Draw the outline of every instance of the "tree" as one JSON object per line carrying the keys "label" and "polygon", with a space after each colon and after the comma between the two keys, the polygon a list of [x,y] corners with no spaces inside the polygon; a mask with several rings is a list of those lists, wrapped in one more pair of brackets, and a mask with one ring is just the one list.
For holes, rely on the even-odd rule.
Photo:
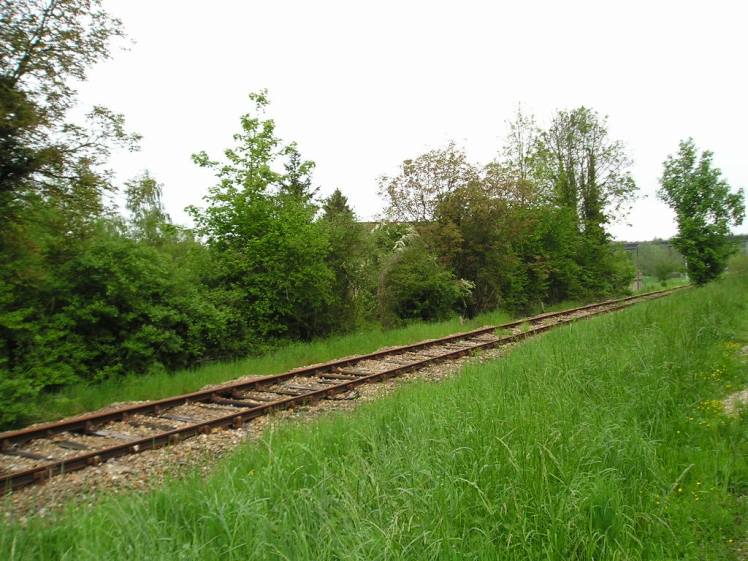
{"label": "tree", "polygon": [[512,246],[519,235],[517,216],[510,208],[506,201],[493,196],[478,182],[473,182],[444,196],[437,205],[435,222],[431,225],[423,227],[424,237],[428,244],[457,277],[470,281],[474,286],[467,308],[469,315],[496,308],[500,305],[515,308],[515,298],[524,292],[525,272]]}
{"label": "tree", "polygon": [[475,179],[478,175],[477,169],[468,161],[465,153],[451,141],[445,148],[432,150],[415,158],[403,161],[399,174],[393,177],[383,176],[379,178],[379,193],[385,200],[387,206],[385,212],[388,218],[398,221],[413,222],[427,222],[433,218],[435,208],[441,198],[447,194]]}
{"label": "tree", "polygon": [[685,271],[683,256],[674,248],[659,240],[654,240],[653,242],[640,244],[637,253],[637,264],[640,271],[644,274],[655,278],[662,283],[663,283],[674,274],[681,273]]}
{"label": "tree", "polygon": [[538,175],[540,168],[538,164],[541,135],[542,131],[537,127],[534,116],[523,114],[519,108],[514,120],[508,123],[509,131],[499,158],[486,165],[483,170],[482,179],[486,188],[493,196],[503,200],[511,206],[529,207],[542,205],[548,203],[548,194],[543,191],[543,182]]}
{"label": "tree", "polygon": [[283,156],[287,159],[284,163],[285,174],[280,181],[280,192],[289,196],[295,197],[305,202],[309,202],[316,194],[318,189],[312,187],[311,174],[315,166],[314,162],[307,160],[302,160],[301,154],[298,150],[296,143],[290,143],[284,150]]}
{"label": "tree", "polygon": [[669,155],[665,161],[658,196],[675,211],[679,234],[673,239],[673,244],[685,257],[689,277],[697,284],[703,284],[717,277],[724,271],[729,257],[735,251],[729,241],[730,226],[741,224],[745,214],[742,189],[734,193],[723,178],[719,169],[713,166],[713,152],[703,151],[700,156],[692,138],[680,142],[677,156]]}
{"label": "tree", "polygon": [[458,279],[441,265],[433,254],[431,254],[414,229],[402,239],[387,261],[381,273],[379,292],[380,317],[386,324],[394,321],[415,319],[426,321],[445,318],[462,307],[472,288],[471,283]]}
{"label": "tree", "polygon": [[109,175],[102,167],[108,156],[112,140],[134,149],[138,137],[125,131],[123,117],[103,107],[95,107],[88,113],[86,128],[68,121],[67,114],[76,101],[76,91],[72,84],[85,80],[88,68],[97,62],[109,57],[109,48],[113,40],[123,36],[121,23],[101,9],[101,0],[1,0],[0,12],[0,215],[6,219],[14,214],[29,194],[46,195],[64,193],[71,183],[87,183],[90,188],[100,191],[110,188]]}
{"label": "tree", "polygon": [[175,228],[171,223],[171,219],[164,209],[162,199],[163,186],[147,171],[125,184],[126,208],[130,215],[130,233],[136,239],[143,240],[153,245],[164,239],[167,235],[175,233]]}
{"label": "tree", "polygon": [[362,225],[357,222],[355,214],[349,205],[347,198],[337,189],[323,201],[321,223],[325,229],[329,243],[329,250],[326,262],[336,277],[332,293],[332,301],[328,311],[332,319],[341,331],[353,328],[359,319],[365,282],[366,250],[365,233]]}
{"label": "tree", "polygon": [[268,101],[265,91],[249,95],[255,109],[241,118],[241,131],[234,135],[235,146],[224,151],[225,161],[212,160],[203,151],[192,157],[197,164],[215,171],[218,181],[209,191],[206,208],[189,207],[199,235],[203,236],[215,257],[213,276],[210,281],[234,315],[232,321],[237,333],[243,333],[245,350],[257,350],[275,337],[307,338],[327,332],[333,327],[325,311],[331,300],[334,275],[325,261],[330,248],[325,229],[314,219],[318,209],[298,187],[309,185],[308,175],[314,164],[297,159],[293,164],[296,152],[275,135],[275,121],[263,117]]}
{"label": "tree", "polygon": [[623,143],[609,138],[607,127],[607,118],[601,117],[593,110],[583,107],[568,111],[558,111],[549,129],[540,135],[540,146],[537,164],[540,168],[537,173],[545,181],[547,190],[557,205],[573,209],[577,214],[581,231],[603,238],[605,225],[613,218],[623,213],[636,193],[636,186],[630,172],[631,161],[626,154]]}

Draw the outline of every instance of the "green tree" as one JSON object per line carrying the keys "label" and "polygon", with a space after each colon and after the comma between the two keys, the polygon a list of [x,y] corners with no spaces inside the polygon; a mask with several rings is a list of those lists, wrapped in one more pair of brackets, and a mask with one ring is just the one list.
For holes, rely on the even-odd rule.
{"label": "green tree", "polygon": [[436,206],[442,197],[477,178],[478,170],[469,162],[465,153],[451,141],[446,147],[430,151],[415,158],[403,161],[398,176],[383,176],[379,178],[379,192],[386,202],[385,214],[391,220],[407,222],[426,222],[432,220]]}
{"label": "green tree", "polygon": [[147,170],[140,176],[133,179],[125,184],[126,208],[130,216],[130,235],[136,239],[143,240],[152,245],[160,243],[167,237],[176,234],[176,228],[172,225],[170,217],[165,211],[162,201],[163,187]]}
{"label": "green tree", "polygon": [[208,204],[204,209],[190,208],[200,235],[204,237],[215,256],[214,271],[210,282],[233,313],[232,321],[236,332],[244,335],[244,351],[260,348],[276,337],[307,338],[329,331],[332,327],[325,311],[331,300],[334,275],[326,261],[330,245],[325,230],[315,219],[317,209],[303,193],[313,164],[294,159],[296,154],[275,135],[275,122],[262,116],[268,103],[266,91],[250,95],[255,110],[241,118],[241,131],[234,135],[235,146],[224,151],[224,162],[212,160],[203,152],[192,156],[198,165],[214,170],[218,180],[205,198]]}
{"label": "green tree", "polygon": [[569,111],[558,111],[549,128],[540,134],[538,152],[534,162],[538,168],[534,174],[543,184],[542,191],[556,207],[568,209],[576,222],[579,238],[575,246],[575,258],[579,266],[579,296],[590,297],[613,293],[624,289],[633,270],[625,256],[612,247],[606,227],[615,219],[625,214],[638,189],[630,173],[631,161],[622,142],[610,138],[607,128],[607,118],[586,107],[580,107]]}
{"label": "green tree", "polygon": [[341,331],[352,329],[359,322],[367,304],[365,300],[367,249],[364,227],[357,222],[355,214],[349,205],[347,198],[337,189],[323,202],[322,209],[321,225],[325,228],[329,242],[328,265],[335,275],[335,282],[332,292],[333,297],[328,312]]}
{"label": "green tree", "polygon": [[121,24],[102,9],[100,0],[3,0],[0,4],[0,213],[6,220],[21,211],[26,197],[30,194],[48,195],[63,192],[73,183],[87,183],[90,188],[101,191],[111,187],[109,174],[103,167],[109,154],[110,143],[114,141],[134,149],[138,137],[125,132],[123,117],[103,107],[95,107],[88,113],[85,127],[69,121],[67,113],[77,100],[74,84],[85,80],[87,70],[95,63],[109,57],[109,49],[113,40],[123,36]]}
{"label": "green tree", "polygon": [[653,277],[663,283],[674,274],[685,272],[684,258],[676,249],[660,241],[656,240],[653,242],[640,244],[637,253],[637,264],[640,271],[645,275]]}
{"label": "green tree", "polygon": [[556,204],[575,210],[579,218],[580,230],[604,238],[604,227],[611,219],[624,212],[636,192],[636,186],[630,172],[631,160],[627,155],[622,142],[610,139],[607,128],[607,118],[586,107],[580,107],[570,111],[558,111],[549,128],[540,135],[540,146],[536,164],[541,168],[535,173],[545,181],[547,192],[551,193]]}
{"label": "green tree", "polygon": [[381,272],[379,294],[380,317],[386,323],[395,323],[399,320],[430,320],[443,319],[463,307],[464,299],[468,297],[472,287],[470,283],[456,279],[454,275],[440,264],[437,259],[429,250],[413,229],[408,235],[401,239],[395,250],[390,256]]}
{"label": "green tree", "polygon": [[523,113],[519,108],[513,121],[508,122],[509,131],[499,157],[485,166],[482,172],[482,181],[485,187],[493,196],[505,201],[509,205],[515,207],[535,207],[549,203],[548,193],[544,191],[544,183],[540,174],[541,168],[539,164],[542,132],[537,125],[534,117]]}
{"label": "green tree", "polygon": [[436,209],[436,219],[431,225],[423,227],[424,237],[429,245],[456,276],[471,282],[474,286],[467,310],[469,316],[501,306],[512,308],[522,307],[516,299],[522,300],[525,293],[526,272],[514,250],[513,242],[519,234],[516,217],[505,200],[494,197],[477,181],[457,189],[442,198]]}
{"label": "green tree", "polygon": [[723,178],[720,170],[713,166],[713,152],[703,151],[700,155],[692,138],[680,142],[677,156],[669,155],[665,161],[658,196],[675,211],[679,234],[673,239],[673,244],[685,257],[689,277],[697,284],[703,284],[719,276],[725,269],[729,257],[735,250],[729,240],[730,226],[741,224],[745,214],[742,189],[734,193]]}

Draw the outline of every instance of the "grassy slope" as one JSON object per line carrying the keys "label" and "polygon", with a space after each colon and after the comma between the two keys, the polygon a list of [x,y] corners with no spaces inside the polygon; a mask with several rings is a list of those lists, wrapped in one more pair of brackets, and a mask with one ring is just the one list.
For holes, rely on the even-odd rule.
{"label": "grassy slope", "polygon": [[291,426],[267,435],[260,444],[247,445],[220,466],[211,478],[174,482],[150,494],[107,498],[87,512],[69,512],[53,523],[34,522],[28,528],[6,527],[0,532],[0,559],[172,559],[367,559],[652,559],[730,559],[730,542],[746,534],[738,525],[739,495],[748,494],[748,415],[733,420],[718,414],[713,401],[748,382],[747,367],[736,359],[734,339],[744,326],[748,304],[748,279],[729,280],[561,329],[523,344],[502,360],[468,367],[461,376],[440,384],[413,384],[390,398],[365,405],[352,414],[335,415],[308,426]]}

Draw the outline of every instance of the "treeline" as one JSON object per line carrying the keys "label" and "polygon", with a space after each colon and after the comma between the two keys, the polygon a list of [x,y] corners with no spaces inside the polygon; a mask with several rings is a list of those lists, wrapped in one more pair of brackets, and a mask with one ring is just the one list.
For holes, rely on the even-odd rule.
{"label": "treeline", "polygon": [[649,242],[636,243],[635,249],[632,253],[636,269],[643,275],[652,277],[664,285],[670,279],[681,277],[686,274],[686,261],[682,254],[675,248],[671,242],[656,239]]}
{"label": "treeline", "polygon": [[506,145],[495,161],[477,166],[454,143],[404,162],[397,175],[379,178],[386,207],[384,219],[376,225],[361,224],[340,190],[322,198],[312,182],[313,163],[303,159],[298,147],[277,137],[273,120],[265,115],[268,100],[263,92],[250,96],[253,106],[220,160],[201,152],[193,156],[196,165],[213,170],[216,180],[202,204],[190,208],[194,229],[174,224],[162,207],[162,186],[148,172],[124,185],[125,209],[106,203],[115,189],[105,165],[112,141],[134,146],[138,139],[125,131],[123,117],[96,107],[88,124],[78,126],[65,120],[76,97],[71,82],[85,78],[86,67],[108,55],[109,40],[122,34],[119,23],[98,10],[98,2],[73,0],[42,4],[31,0],[3,5],[0,58],[0,229],[0,426],[23,421],[32,396],[76,383],[192,366],[199,361],[253,354],[285,341],[318,337],[375,323],[391,325],[414,319],[429,320],[460,314],[468,316],[499,307],[520,311],[569,298],[584,299],[623,292],[635,273],[630,259],[611,243],[605,227],[635,194],[623,145],[609,138],[604,117],[585,107],[557,113],[545,130],[520,113],[511,125]]}

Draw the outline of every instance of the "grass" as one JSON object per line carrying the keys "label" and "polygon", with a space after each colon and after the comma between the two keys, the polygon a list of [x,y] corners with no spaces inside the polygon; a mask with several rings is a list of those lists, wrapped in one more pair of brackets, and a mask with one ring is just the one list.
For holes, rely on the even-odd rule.
{"label": "grass", "polygon": [[654,277],[648,276],[643,276],[641,280],[640,288],[634,292],[636,293],[640,293],[671,288],[688,284],[689,280],[686,276],[675,278],[670,278],[663,282],[660,281]]}
{"label": "grass", "polygon": [[86,511],[71,509],[52,520],[33,520],[25,527],[9,523],[0,530],[0,558],[7,560],[35,559],[76,560],[353,560],[603,560],[734,559],[733,544],[746,536],[741,498],[748,493],[748,413],[733,419],[720,414],[717,400],[748,383],[748,370],[735,351],[747,342],[748,278],[733,278],[556,330],[520,345],[502,360],[467,366],[461,375],[440,384],[412,383],[388,398],[364,405],[352,413],[331,415],[306,426],[289,424],[240,449],[205,478],[196,474],[147,493],[104,497]]}

